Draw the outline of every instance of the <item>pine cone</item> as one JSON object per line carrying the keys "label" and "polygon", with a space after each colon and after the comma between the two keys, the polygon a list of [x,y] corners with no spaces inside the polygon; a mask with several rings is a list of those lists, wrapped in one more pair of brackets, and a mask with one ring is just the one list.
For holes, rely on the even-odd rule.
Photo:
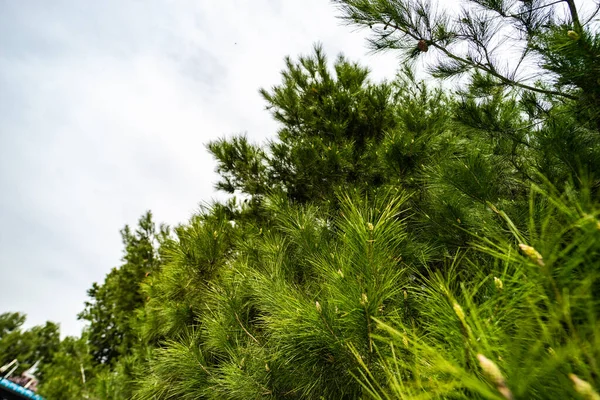
{"label": "pine cone", "polygon": [[428,45],[425,40],[421,39],[422,40],[419,40],[417,45],[418,49],[422,52],[427,52],[428,50]]}
{"label": "pine cone", "polygon": [[576,32],[572,30],[569,30],[567,34],[569,38],[576,41],[577,40],[580,38],[580,35]]}

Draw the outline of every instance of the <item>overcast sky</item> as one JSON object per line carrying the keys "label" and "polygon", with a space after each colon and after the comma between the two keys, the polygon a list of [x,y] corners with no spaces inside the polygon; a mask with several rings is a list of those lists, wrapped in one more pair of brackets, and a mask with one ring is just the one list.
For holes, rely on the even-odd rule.
{"label": "overcast sky", "polygon": [[75,319],[86,298],[86,290],[120,262],[122,248],[119,233],[124,224],[134,225],[144,210],[153,210],[156,221],[174,224],[187,220],[201,202],[214,198],[215,165],[203,145],[222,136],[246,132],[251,139],[261,142],[276,135],[277,126],[266,111],[257,89],[278,84],[284,56],[309,53],[314,42],[321,42],[332,60],[339,51],[371,67],[374,79],[392,78],[398,64],[394,54],[369,56],[363,34],[340,24],[336,9],[326,0],[194,0],[186,1],[62,0],[0,0],[0,311],[20,311],[29,314],[28,326],[50,320],[60,322],[63,334],[78,335],[83,325]]}

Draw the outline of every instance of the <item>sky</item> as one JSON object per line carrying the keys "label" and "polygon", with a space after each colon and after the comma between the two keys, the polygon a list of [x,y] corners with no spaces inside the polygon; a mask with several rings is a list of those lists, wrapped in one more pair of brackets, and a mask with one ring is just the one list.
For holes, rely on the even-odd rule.
{"label": "sky", "polygon": [[332,60],[340,52],[371,67],[373,79],[393,78],[399,62],[395,54],[371,55],[365,43],[366,33],[341,24],[338,10],[327,0],[127,0],[0,0],[0,312],[17,311],[28,314],[27,327],[49,320],[60,323],[63,335],[78,335],[84,324],[75,317],[83,308],[87,289],[121,263],[122,245],[119,230],[126,224],[133,225],[146,210],[152,210],[155,221],[174,225],[188,220],[201,203],[224,197],[214,191],[215,165],[204,144],[225,136],[244,133],[257,144],[276,136],[278,127],[267,111],[257,89],[279,84],[284,57],[310,53],[314,43],[320,42]]}

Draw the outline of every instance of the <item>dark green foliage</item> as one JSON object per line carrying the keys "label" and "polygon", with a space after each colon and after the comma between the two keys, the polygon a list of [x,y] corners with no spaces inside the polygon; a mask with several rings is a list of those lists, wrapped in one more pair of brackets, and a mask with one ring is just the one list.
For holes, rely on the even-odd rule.
{"label": "dark green foliage", "polygon": [[264,194],[267,189],[266,184],[266,154],[259,148],[249,143],[246,137],[245,136],[235,137],[230,141],[222,140],[210,143],[208,148],[219,162],[217,172],[222,176],[222,181],[217,183],[216,188],[230,193],[234,193],[239,191],[253,195],[259,195]]}
{"label": "dark green foliage", "polygon": [[24,314],[16,312],[8,312],[6,313],[0,314],[0,340],[6,335],[20,328],[26,320],[26,316]]}
{"label": "dark green foliage", "polygon": [[375,84],[368,81],[368,70],[339,56],[334,65],[334,71],[330,70],[327,60],[321,48],[317,46],[312,56],[300,57],[298,61],[286,60],[286,69],[282,72],[283,82],[270,91],[263,89],[261,93],[267,102],[267,108],[282,125],[277,137],[265,150],[249,144],[244,137],[212,142],[208,147],[219,163],[217,170],[224,178],[216,187],[231,192],[239,190],[252,196],[263,195],[272,190],[283,190],[291,200],[302,202],[335,200],[331,189],[341,187],[345,184],[379,184],[383,179],[382,172],[377,167],[376,149],[388,130],[392,130],[396,125],[393,87],[387,83]]}
{"label": "dark green foliage", "polygon": [[156,232],[151,213],[147,212],[139,221],[139,226],[134,233],[127,225],[121,232],[125,254],[123,258],[124,263],[121,267],[113,269],[107,276],[103,285],[94,284],[88,293],[92,301],[86,303],[86,307],[79,317],[90,322],[88,337],[93,357],[97,363],[108,364],[112,363],[122,355],[130,353],[137,340],[137,336],[132,327],[132,320],[135,310],[142,306],[144,302],[144,298],[139,286],[145,277],[158,270],[159,264],[155,247],[161,239],[166,236],[166,228]]}

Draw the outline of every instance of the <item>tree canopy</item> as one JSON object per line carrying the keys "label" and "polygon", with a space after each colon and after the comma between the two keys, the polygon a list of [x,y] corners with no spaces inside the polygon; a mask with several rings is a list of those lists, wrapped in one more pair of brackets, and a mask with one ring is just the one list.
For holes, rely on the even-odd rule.
{"label": "tree canopy", "polygon": [[[345,22],[371,30],[370,44],[378,51],[398,51],[404,58],[396,76],[381,82],[372,82],[368,68],[341,56],[330,62],[318,44],[310,55],[286,58],[280,84],[260,91],[279,129],[268,143],[253,143],[245,136],[217,139],[206,146],[217,162],[217,189],[230,194],[229,200],[205,205],[186,222],[172,228],[155,226],[150,211],[141,217],[137,229],[123,228],[124,262],[91,288],[81,317],[90,323],[80,338],[59,339],[55,324],[20,331],[25,316],[15,313],[0,316],[0,349],[10,349],[27,364],[41,356],[44,364],[40,392],[49,398],[132,399],[513,399],[600,398],[600,86],[599,79],[600,39],[596,16],[600,7],[582,7],[571,0],[469,0],[458,10],[444,10],[425,0],[334,0]],[[414,60],[423,57],[431,77],[423,80]],[[507,47],[517,55],[504,64]],[[27,336],[34,345],[15,346]],[[456,77],[454,90],[442,80]]]}

